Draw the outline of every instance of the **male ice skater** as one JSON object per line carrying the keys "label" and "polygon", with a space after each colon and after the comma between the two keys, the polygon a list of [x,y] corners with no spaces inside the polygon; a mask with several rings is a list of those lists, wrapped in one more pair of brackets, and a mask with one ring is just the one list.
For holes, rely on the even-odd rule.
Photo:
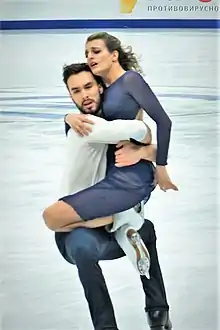
{"label": "male ice skater", "polygon": [[[109,233],[102,227],[97,229],[83,228],[78,228],[69,233],[56,233],[56,242],[61,253],[67,261],[76,265],[79,271],[79,276],[85,292],[86,298],[88,302],[93,323],[96,330],[112,329],[117,330],[117,326],[112,305],[101,269],[98,264],[98,260],[108,260],[122,257],[124,253],[117,243],[113,235]],[[151,266],[150,271],[151,279],[149,280],[145,277],[141,275],[141,279],[146,297],[146,311],[148,315],[149,324],[152,329],[171,329],[168,313],[169,308],[166,300],[166,296],[157,256],[156,245],[156,239],[153,225],[150,221],[145,220],[144,224],[139,231],[143,239],[149,250],[151,261]],[[95,78],[87,68],[82,66],[78,71],[74,70],[70,76],[75,75],[75,81],[78,81],[76,86],[71,86],[71,90],[75,88],[77,96],[77,101],[76,103],[72,94],[72,98],[80,110],[82,110],[85,96],[87,94],[89,100],[91,89],[96,83]],[[85,110],[88,114],[88,110],[92,113],[97,113],[97,108],[87,106]],[[67,116],[66,120],[70,123],[70,121]],[[95,105],[99,107],[100,102]],[[101,97],[98,94],[97,100]],[[86,171],[83,167],[81,171]],[[82,98],[80,103],[80,94]]]}

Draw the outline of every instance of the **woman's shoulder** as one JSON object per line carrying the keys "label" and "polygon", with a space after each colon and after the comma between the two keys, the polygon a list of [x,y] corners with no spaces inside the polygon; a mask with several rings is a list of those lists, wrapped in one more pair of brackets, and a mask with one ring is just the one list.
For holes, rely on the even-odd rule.
{"label": "woman's shoulder", "polygon": [[134,81],[139,81],[144,80],[141,74],[138,72],[134,70],[129,70],[125,72],[124,77],[124,81],[127,83],[131,82],[132,83],[136,82]]}

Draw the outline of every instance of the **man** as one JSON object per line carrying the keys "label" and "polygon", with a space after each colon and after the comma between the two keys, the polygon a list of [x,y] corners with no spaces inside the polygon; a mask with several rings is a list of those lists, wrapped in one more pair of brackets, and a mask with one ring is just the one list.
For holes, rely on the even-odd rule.
{"label": "man", "polygon": [[[90,312],[93,323],[96,330],[112,329],[117,330],[117,326],[112,305],[102,272],[98,264],[99,260],[109,260],[123,257],[124,253],[117,243],[113,234],[109,233],[102,227],[97,229],[83,228],[79,228],[75,229],[69,233],[56,233],[56,240],[58,248],[65,259],[69,262],[76,265],[79,271],[79,276],[84,289]],[[156,238],[153,225],[150,221],[145,220],[144,224],[139,231],[144,242],[147,246],[151,259],[150,280],[141,275],[141,279],[146,297],[146,310],[150,327],[159,330],[172,328],[168,314],[169,307],[167,303],[163,281],[157,256],[156,243]],[[72,94],[72,98],[80,111],[88,113],[98,114],[100,102],[97,102],[96,107],[92,107],[89,101],[92,88],[97,82],[87,66],[81,65],[78,69],[73,71],[70,77],[75,76],[71,81],[71,86],[67,83],[68,90],[76,90],[76,95]],[[81,125],[88,118],[84,116],[80,123],[80,116],[76,117],[79,125],[87,129],[92,129],[87,125]],[[71,114],[65,118],[70,125],[65,127],[67,132],[72,125]],[[100,95],[97,95],[97,100],[100,100]],[[86,98],[89,102],[83,102]],[[104,130],[102,135],[105,136]],[[86,171],[83,167],[82,171]],[[77,126],[75,120],[75,127]],[[134,138],[136,137],[128,136]]]}

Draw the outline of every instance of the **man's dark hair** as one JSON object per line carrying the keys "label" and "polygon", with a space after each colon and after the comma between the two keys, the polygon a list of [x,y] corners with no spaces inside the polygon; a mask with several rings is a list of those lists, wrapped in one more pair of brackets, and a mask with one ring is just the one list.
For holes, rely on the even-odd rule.
{"label": "man's dark hair", "polygon": [[67,84],[68,79],[73,75],[75,75],[85,71],[88,72],[90,72],[94,77],[97,83],[104,87],[103,81],[102,81],[101,77],[94,75],[91,70],[87,63],[75,63],[68,65],[64,65],[63,70],[63,80],[66,86],[68,87]]}

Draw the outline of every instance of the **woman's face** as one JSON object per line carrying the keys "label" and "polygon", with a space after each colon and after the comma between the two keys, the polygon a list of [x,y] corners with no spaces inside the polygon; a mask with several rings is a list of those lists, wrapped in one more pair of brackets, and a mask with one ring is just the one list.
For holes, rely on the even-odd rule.
{"label": "woman's face", "polygon": [[111,68],[113,63],[117,60],[118,56],[117,51],[112,51],[114,52],[110,53],[106,46],[104,41],[101,39],[98,39],[87,42],[86,45],[85,53],[87,60],[87,62],[92,71],[95,75],[103,77],[108,73]]}

